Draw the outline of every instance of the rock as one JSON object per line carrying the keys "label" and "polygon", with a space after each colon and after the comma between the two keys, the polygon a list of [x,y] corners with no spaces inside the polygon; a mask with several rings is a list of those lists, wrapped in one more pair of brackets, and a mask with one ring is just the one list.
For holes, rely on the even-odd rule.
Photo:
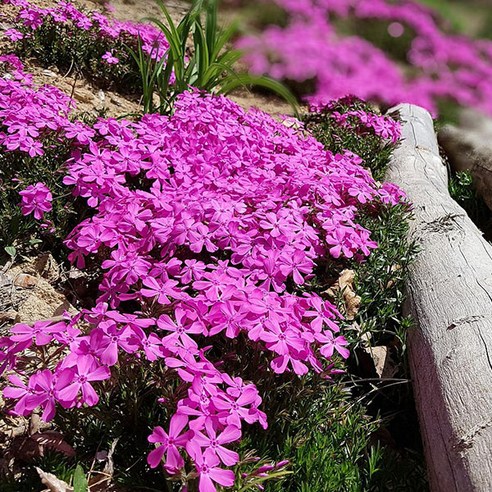
{"label": "rock", "polygon": [[52,285],[44,279],[40,277],[37,284],[26,299],[19,304],[17,311],[16,322],[31,323],[39,320],[46,319],[61,315],[65,311],[75,314],[77,312],[73,306],[68,302],[64,295],[56,291]]}
{"label": "rock", "polygon": [[[8,289],[10,293],[9,304],[9,311],[16,310],[15,322],[29,323],[62,315],[66,311],[74,314],[77,312],[62,293],[58,292],[53,285],[61,278],[60,268],[50,253],[44,253],[33,259],[10,269],[6,275],[10,282]],[[1,290],[2,280],[0,276],[0,302],[2,298],[2,293],[5,289]],[[0,303],[0,311],[7,311],[7,307],[3,307]]]}
{"label": "rock", "polygon": [[388,347],[384,346],[377,346],[373,347],[365,347],[364,349],[371,357],[374,363],[374,367],[376,372],[380,378],[391,378],[397,373],[397,368],[388,351]]}
{"label": "rock", "polygon": [[16,276],[13,280],[14,286],[26,289],[30,289],[35,287],[37,283],[37,279],[33,276],[28,274],[22,273]]}

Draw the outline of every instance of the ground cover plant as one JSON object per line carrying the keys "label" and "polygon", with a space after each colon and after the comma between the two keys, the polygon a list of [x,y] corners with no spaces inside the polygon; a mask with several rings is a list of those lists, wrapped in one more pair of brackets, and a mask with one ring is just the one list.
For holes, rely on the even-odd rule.
{"label": "ground cover plant", "polygon": [[24,0],[2,0],[2,3],[18,7],[17,21],[16,26],[5,31],[4,36],[15,43],[17,54],[22,57],[33,56],[44,66],[54,65],[67,72],[79,73],[100,87],[116,89],[128,93],[138,94],[141,89],[141,81],[138,68],[128,48],[136,50],[140,47],[143,53],[157,60],[163,57],[168,47],[164,34],[157,28],[149,24],[117,21],[100,12],[79,8],[69,2],[57,2],[56,6],[44,8]]}
{"label": "ground cover plant", "polygon": [[3,0],[3,3],[18,7],[16,27],[8,29],[3,35],[13,42],[18,56],[34,56],[45,66],[54,65],[61,69],[81,74],[99,87],[116,89],[122,92],[141,96],[143,112],[167,114],[173,110],[175,98],[191,86],[213,93],[227,94],[239,87],[260,86],[276,93],[290,103],[296,112],[297,101],[285,86],[266,76],[257,76],[244,72],[237,72],[235,66],[243,54],[229,45],[237,30],[234,24],[225,29],[218,27],[217,0],[193,0],[189,10],[178,24],[173,20],[163,2],[158,0],[163,19],[148,17],[149,24],[116,21],[101,12],[78,8],[70,2],[59,2],[54,8],[42,8],[25,0]]}
{"label": "ground cover plant", "polygon": [[[19,225],[5,241],[9,252],[33,239],[59,245],[61,255],[91,278],[94,297],[79,304],[79,314],[10,327],[0,339],[0,363],[7,409],[13,415],[40,415],[44,421],[54,422],[92,478],[105,482],[92,463],[96,449],[112,450],[117,479],[130,485],[162,487],[162,472],[170,489],[210,491],[234,485],[236,490],[257,490],[276,479],[270,490],[328,490],[358,490],[375,479],[384,454],[370,440],[378,424],[368,421],[364,405],[349,401],[350,394],[332,382],[345,367],[343,362],[362,345],[361,333],[374,332],[374,344],[393,342],[407,325],[398,317],[402,281],[409,251],[402,239],[408,210],[400,189],[380,182],[390,150],[399,138],[399,125],[393,119],[375,114],[359,101],[344,101],[321,107],[303,122],[290,118],[281,123],[257,109],[246,112],[227,98],[191,89],[177,96],[171,115],[148,114],[139,119],[100,119],[89,123],[73,119],[74,102],[53,87],[36,87],[16,57],[2,57],[2,97],[0,101],[1,159],[15,164],[6,179],[15,183],[8,191],[8,204]],[[359,269],[362,300],[360,332],[354,331],[344,303],[325,292],[344,267]],[[82,472],[72,464],[50,462],[50,453],[38,462],[66,480]],[[30,489],[33,469],[15,459],[14,487]],[[374,297],[380,291],[395,299],[383,309],[377,329],[371,326],[372,315],[385,304]],[[321,446],[326,452],[317,463],[311,454]],[[289,459],[299,481],[289,481]],[[360,151],[375,174],[371,174],[355,151]],[[383,256],[371,254],[379,245]],[[353,354],[348,365],[358,366]]]}
{"label": "ground cover plant", "polygon": [[[62,189],[60,167],[77,146],[86,145],[93,132],[80,122],[71,120],[68,115],[75,106],[73,101],[60,90],[52,86],[35,87],[32,82],[32,77],[23,71],[23,63],[13,55],[1,55],[0,60],[0,110],[2,122],[2,130],[0,136],[1,145],[8,153],[2,152],[0,156],[1,195],[0,216],[2,226],[0,232],[0,246],[3,255],[6,247],[14,255],[16,243],[26,246],[30,237],[32,244],[44,240],[52,247],[61,241],[76,223],[74,219],[74,204]],[[34,219],[50,218],[39,223],[34,220],[24,220],[22,212],[31,212]],[[24,208],[19,208],[19,193],[22,189]],[[55,192],[55,201],[49,189]],[[38,231],[35,238],[33,231]]]}
{"label": "ground cover plant", "polygon": [[434,114],[451,102],[464,106],[471,106],[488,113],[492,112],[489,96],[492,65],[491,51],[492,43],[488,40],[474,40],[448,31],[433,10],[412,0],[397,2],[388,1],[340,0],[335,1],[309,0],[301,1],[275,0],[271,2],[285,11],[287,18],[283,26],[272,25],[258,36],[244,38],[239,45],[250,50],[249,60],[254,73],[268,73],[275,77],[293,81],[311,103],[325,103],[332,99],[351,94],[380,103],[387,107],[403,102],[415,103],[428,109]]}

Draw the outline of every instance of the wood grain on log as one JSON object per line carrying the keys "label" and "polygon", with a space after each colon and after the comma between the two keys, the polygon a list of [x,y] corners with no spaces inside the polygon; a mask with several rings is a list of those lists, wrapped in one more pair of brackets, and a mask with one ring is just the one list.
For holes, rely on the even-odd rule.
{"label": "wood grain on log", "polygon": [[416,320],[408,340],[410,365],[428,469],[431,490],[442,492],[492,491],[492,246],[484,240],[481,233],[458,204],[450,198],[447,186],[447,170],[439,156],[437,141],[429,112],[419,107],[406,104],[397,107],[403,121],[403,143],[394,153],[386,178],[403,188],[414,207],[415,219],[411,224],[410,238],[418,243],[420,252],[411,269],[407,287],[408,300],[405,309]]}

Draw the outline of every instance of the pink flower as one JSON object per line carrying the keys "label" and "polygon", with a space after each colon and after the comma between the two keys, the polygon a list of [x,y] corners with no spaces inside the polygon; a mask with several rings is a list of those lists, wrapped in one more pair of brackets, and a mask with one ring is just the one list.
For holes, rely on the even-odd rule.
{"label": "pink flower", "polygon": [[260,335],[260,339],[265,342],[268,349],[280,355],[288,355],[291,351],[298,352],[305,350],[305,343],[301,337],[301,333],[292,327],[288,326],[281,326],[275,319],[270,319],[265,322],[263,331]]}
{"label": "pink flower", "polygon": [[241,436],[241,430],[237,427],[233,425],[229,425],[218,435],[211,421],[205,423],[206,434],[196,429],[194,436],[187,446],[187,450],[191,456],[199,454],[198,447],[205,449],[204,454],[213,458],[219,458],[222,463],[227,466],[231,466],[237,463],[239,459],[239,454],[226,448],[223,445],[239,440]]}
{"label": "pink flower", "polygon": [[110,322],[108,323],[101,323],[98,328],[92,330],[90,337],[95,339],[94,343],[98,348],[98,355],[102,363],[108,366],[112,366],[116,364],[118,360],[118,352],[120,348],[124,349],[127,353],[132,353],[137,351],[139,347],[139,343],[132,329],[128,327],[120,329],[114,324]]}
{"label": "pink flower", "polygon": [[112,52],[107,51],[102,57],[103,61],[104,59],[107,64],[117,64],[119,63],[119,59],[117,57],[113,56]]}
{"label": "pink flower", "polygon": [[237,399],[225,394],[220,394],[213,398],[213,405],[219,412],[219,416],[229,425],[235,426],[239,428],[241,420],[251,423],[257,420],[257,417],[249,406],[255,403],[258,398],[258,394],[256,388],[251,388],[245,390]]}
{"label": "pink flower", "polygon": [[29,384],[31,385],[33,393],[28,400],[28,405],[33,409],[39,406],[43,409],[42,420],[48,423],[55,415],[56,393],[56,378],[50,370],[46,369],[35,374],[30,378]]}
{"label": "pink flower", "polygon": [[4,31],[4,36],[8,38],[9,40],[14,42],[20,40],[24,38],[24,36],[21,32],[16,29],[12,28],[11,28]]}
{"label": "pink flower", "polygon": [[147,462],[151,468],[156,468],[162,461],[164,454],[166,454],[165,468],[172,473],[180,469],[184,466],[184,460],[180,454],[179,449],[184,447],[192,434],[191,430],[182,434],[183,429],[188,423],[188,417],[181,414],[176,414],[171,418],[169,430],[169,434],[166,433],[163,428],[159,426],[154,428],[153,432],[148,438],[148,442],[160,445],[150,452],[147,458]]}
{"label": "pink flower", "polygon": [[204,327],[199,321],[192,320],[195,316],[188,310],[178,307],[175,311],[175,322],[167,315],[161,315],[157,321],[158,329],[169,331],[172,333],[162,339],[163,346],[166,348],[170,345],[174,344],[178,341],[182,346],[187,347],[194,344],[193,339],[188,335],[195,334],[199,334],[203,333]]}
{"label": "pink flower", "polygon": [[150,361],[155,361],[159,358],[163,358],[166,352],[162,345],[162,341],[156,335],[152,333],[147,338],[144,334],[141,338],[140,342],[147,359]]}
{"label": "pink flower", "polygon": [[178,299],[177,298],[183,297],[181,292],[176,287],[178,282],[169,279],[163,282],[162,282],[150,276],[143,279],[143,283],[146,288],[142,288],[140,292],[145,298],[156,298],[158,303],[162,305],[167,305],[171,303],[169,297]]}
{"label": "pink flower", "polygon": [[196,453],[192,456],[199,476],[199,492],[216,492],[215,482],[225,487],[233,487],[235,479],[234,472],[230,470],[225,470],[218,467],[220,463],[219,459],[209,454],[208,456],[202,453],[198,447]]}
{"label": "pink flower", "polygon": [[280,270],[285,275],[293,275],[294,282],[299,285],[303,285],[305,281],[302,274],[306,275],[311,273],[313,269],[313,262],[307,258],[304,251],[297,250],[291,255],[283,255],[280,259],[281,263]]}
{"label": "pink flower", "polygon": [[207,251],[212,252],[217,251],[218,247],[213,244],[210,240],[209,228],[205,225],[201,223],[195,223],[190,229],[188,233],[188,237],[190,242],[190,248],[193,252],[198,253],[202,252],[204,245]]}
{"label": "pink flower", "polygon": [[320,351],[321,354],[328,359],[332,357],[335,349],[344,359],[350,357],[350,351],[345,347],[349,344],[343,336],[339,336],[335,337],[331,331],[323,331],[325,332],[316,333],[315,336],[316,340],[322,344]]}
{"label": "pink flower", "polygon": [[[89,406],[95,406],[100,399],[90,383],[94,381],[99,381],[107,379],[111,376],[108,367],[98,365],[93,356],[89,355],[82,355],[77,358],[77,363],[76,367],[63,369],[59,374],[57,382],[58,394],[58,398],[67,409],[75,404],[81,405],[86,402]],[[83,394],[79,401],[79,392]]]}
{"label": "pink flower", "polygon": [[52,341],[54,334],[62,332],[66,330],[66,324],[62,322],[54,323],[51,321],[38,321],[32,325],[22,324],[18,324],[11,328],[13,335],[9,338],[15,342],[23,342],[31,339],[36,345],[41,346],[46,345]]}
{"label": "pink flower", "polygon": [[45,212],[50,212],[52,209],[52,194],[46,185],[40,182],[39,182],[34,185],[30,185],[24,190],[18,193],[22,196],[21,205],[22,214],[26,215],[33,213],[35,219],[40,220],[42,219]]}
{"label": "pink flower", "polygon": [[31,386],[26,384],[16,375],[10,375],[8,379],[12,386],[8,386],[3,389],[3,396],[6,398],[14,399],[18,400],[14,408],[14,412],[18,415],[26,415],[30,413],[35,407],[31,407],[29,404],[29,398],[33,395],[33,390]]}

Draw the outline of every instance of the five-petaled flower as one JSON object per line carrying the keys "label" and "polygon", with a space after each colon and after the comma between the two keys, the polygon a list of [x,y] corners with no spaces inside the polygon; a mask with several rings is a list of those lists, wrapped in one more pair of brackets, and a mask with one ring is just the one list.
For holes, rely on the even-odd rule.
{"label": "five-petaled flower", "polygon": [[153,468],[158,467],[162,460],[166,454],[165,468],[172,472],[178,470],[184,466],[184,461],[179,450],[184,447],[193,433],[190,431],[182,432],[185,427],[188,423],[188,416],[176,413],[171,419],[169,426],[169,433],[166,433],[163,428],[159,426],[154,428],[153,433],[148,437],[148,441],[158,445],[147,457],[148,464]]}
{"label": "five-petaled flower", "polygon": [[112,52],[108,51],[102,57],[103,60],[108,64],[117,64],[119,63],[119,59],[118,58],[114,56]]}
{"label": "five-petaled flower", "polygon": [[26,215],[33,213],[34,218],[38,220],[42,219],[45,212],[50,212],[52,209],[52,201],[53,199],[52,194],[49,189],[44,183],[38,182],[37,184],[31,185],[18,193],[22,196],[21,205],[22,214]]}

